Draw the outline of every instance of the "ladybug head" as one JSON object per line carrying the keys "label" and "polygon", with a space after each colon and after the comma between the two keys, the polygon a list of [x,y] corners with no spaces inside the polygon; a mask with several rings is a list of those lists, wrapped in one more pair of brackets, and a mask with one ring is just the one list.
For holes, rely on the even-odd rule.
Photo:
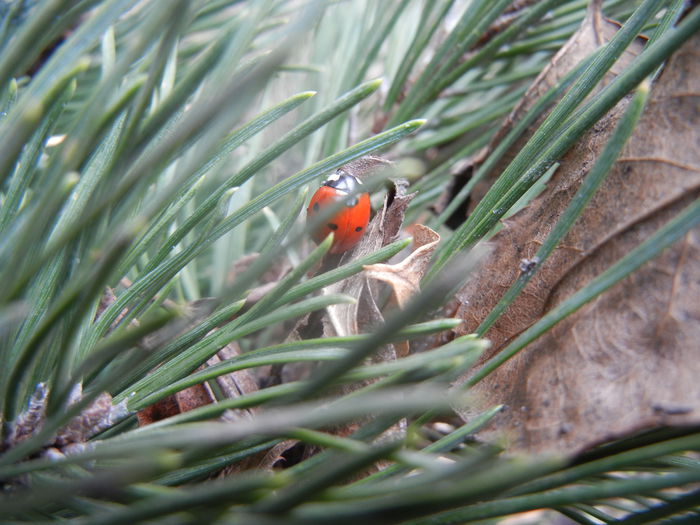
{"label": "ladybug head", "polygon": [[337,170],[337,171],[328,177],[324,183],[324,185],[335,189],[340,192],[348,194],[353,193],[357,193],[359,186],[363,184],[358,178],[340,169]]}

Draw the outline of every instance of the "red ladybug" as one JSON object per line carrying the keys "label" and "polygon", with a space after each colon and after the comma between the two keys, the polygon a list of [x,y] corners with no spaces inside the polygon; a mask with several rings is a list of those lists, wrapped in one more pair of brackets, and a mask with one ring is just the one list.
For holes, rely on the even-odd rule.
{"label": "red ladybug", "polygon": [[362,182],[356,177],[339,168],[334,174],[330,175],[324,183],[313,195],[307,209],[307,220],[312,220],[316,214],[326,207],[340,201],[344,202],[344,206],[322,226],[312,232],[312,237],[318,244],[329,235],[331,231],[334,232],[334,240],[329,253],[337,254],[344,252],[356,245],[364,234],[370,218],[371,208],[369,194],[358,192]]}

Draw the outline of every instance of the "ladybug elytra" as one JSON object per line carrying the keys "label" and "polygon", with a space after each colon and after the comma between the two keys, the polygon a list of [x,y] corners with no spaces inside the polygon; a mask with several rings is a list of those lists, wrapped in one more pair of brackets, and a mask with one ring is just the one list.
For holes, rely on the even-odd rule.
{"label": "ladybug elytra", "polygon": [[331,231],[335,234],[330,253],[336,254],[344,252],[356,245],[364,234],[369,222],[371,208],[369,194],[358,192],[362,182],[356,177],[339,168],[335,173],[329,176],[324,183],[313,195],[307,209],[307,220],[311,220],[324,208],[339,202],[344,204],[340,210],[312,233],[312,237],[318,244],[329,235]]}

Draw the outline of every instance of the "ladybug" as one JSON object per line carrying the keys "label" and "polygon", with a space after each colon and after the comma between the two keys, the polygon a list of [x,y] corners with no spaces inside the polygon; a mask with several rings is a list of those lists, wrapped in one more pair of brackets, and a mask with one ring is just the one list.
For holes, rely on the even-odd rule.
{"label": "ladybug", "polygon": [[314,216],[326,207],[338,202],[343,202],[344,206],[322,226],[316,229],[312,234],[314,241],[319,243],[329,235],[331,231],[334,232],[334,238],[330,253],[337,254],[344,252],[356,245],[364,234],[369,222],[371,208],[369,194],[359,192],[362,182],[356,177],[339,168],[335,173],[329,176],[324,183],[313,195],[307,209],[307,220],[312,220]]}

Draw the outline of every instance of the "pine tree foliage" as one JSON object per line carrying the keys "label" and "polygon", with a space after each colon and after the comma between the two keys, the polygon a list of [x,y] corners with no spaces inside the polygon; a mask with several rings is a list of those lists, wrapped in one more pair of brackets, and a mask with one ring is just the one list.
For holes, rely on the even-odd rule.
{"label": "pine tree foliage", "polygon": [[[576,455],[544,457],[510,453],[507,445],[474,438],[502,407],[474,412],[467,422],[455,416],[473,407],[469,389],[543,332],[666,248],[700,222],[697,200],[631,254],[513,341],[498,358],[474,369],[489,341],[480,338],[526,284],[514,285],[478,332],[443,343],[441,336],[459,324],[443,308],[466,279],[484,240],[539,187],[537,183],[577,139],[620,100],[634,92],[633,101],[579,201],[561,219],[540,255],[544,259],[575,221],[635,126],[657,69],[700,28],[700,10],[677,0],[604,1],[605,14],[623,23],[615,42],[603,47],[535,108],[531,120],[548,110],[549,116],[466,219],[453,231],[449,218],[465,201],[477,178],[440,215],[430,211],[457,167],[487,144],[541,70],[585,19],[585,0],[368,1],[237,0],[15,0],[0,2],[0,418],[2,422],[0,519],[9,523],[69,520],[76,523],[199,522],[279,524],[358,523],[454,524],[501,518],[539,508],[538,521],[561,514],[578,523],[692,522],[697,519],[700,434],[692,427],[653,430]],[[333,267],[326,264],[331,238],[316,246],[308,239],[303,211],[311,193],[328,173],[370,155],[392,159],[391,179],[407,179],[416,197],[406,204],[404,223],[426,222],[442,236],[427,274],[403,308],[392,307],[385,293],[386,321],[372,332],[305,338],[296,323],[357,300],[352,294],[328,292],[329,288],[395,256],[410,243],[403,238]],[[639,60],[594,100],[586,97],[639,32],[653,35]],[[188,388],[212,400],[156,417],[174,395]],[[409,345],[420,351],[392,361],[369,359],[388,344]],[[381,206],[385,184],[369,185],[375,210]],[[234,377],[233,396],[217,378]],[[470,381],[459,389],[451,385],[469,372]],[[292,372],[313,363],[311,375]]]}

